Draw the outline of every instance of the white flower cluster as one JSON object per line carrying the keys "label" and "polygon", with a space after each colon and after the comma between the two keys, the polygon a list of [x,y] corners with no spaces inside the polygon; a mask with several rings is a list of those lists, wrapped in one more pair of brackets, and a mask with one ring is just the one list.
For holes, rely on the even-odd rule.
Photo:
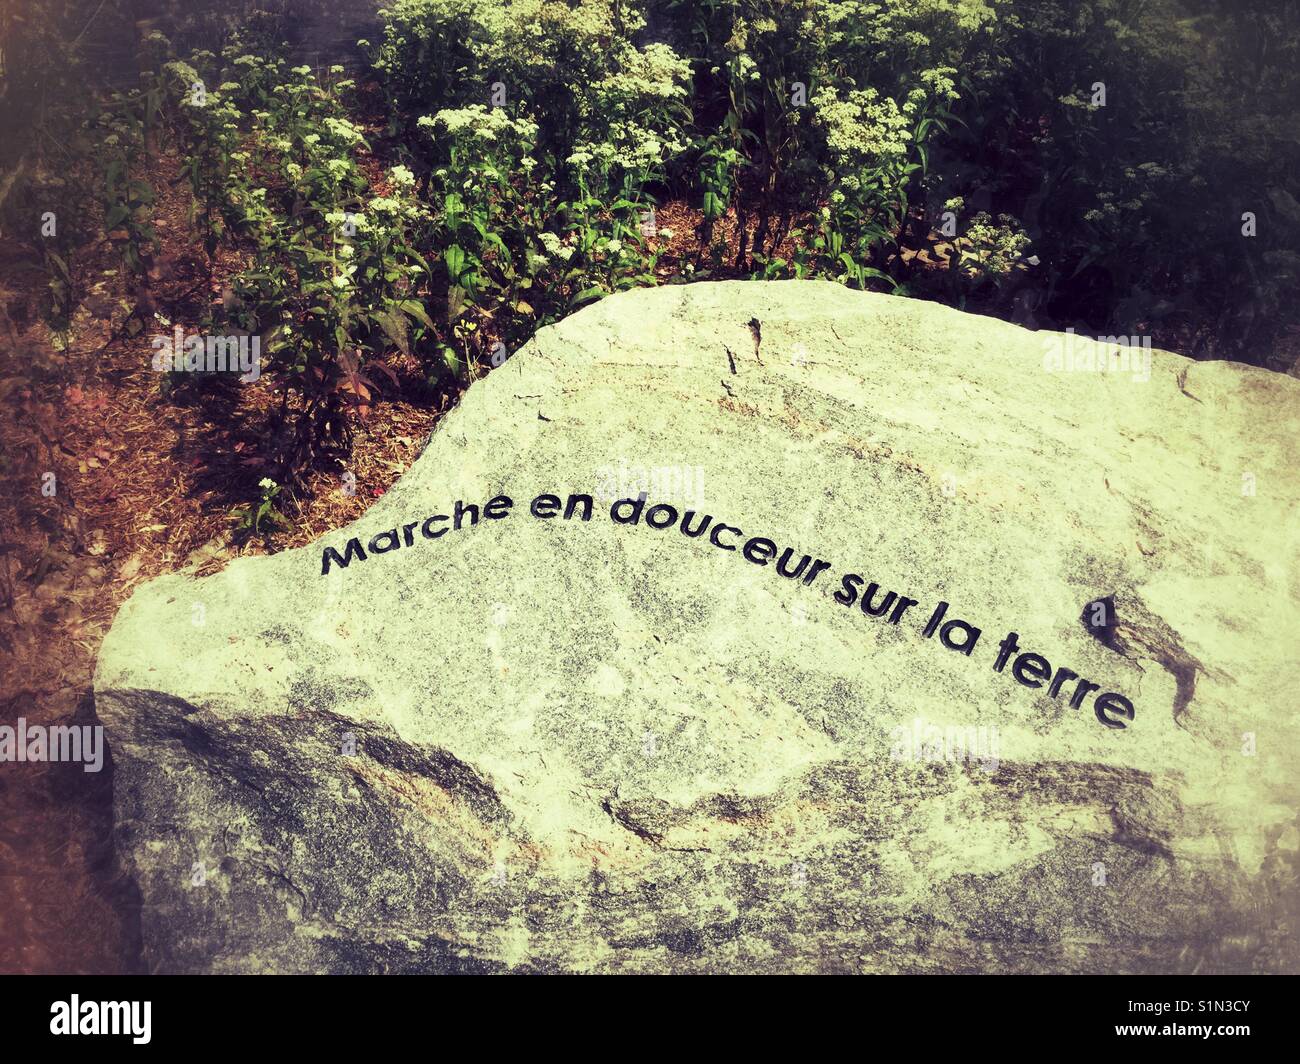
{"label": "white flower cluster", "polygon": [[834,161],[849,170],[876,163],[886,157],[905,155],[911,142],[908,118],[891,97],[882,98],[875,88],[849,90],[842,98],[833,87],[823,86],[815,91],[811,99],[815,122],[824,132],[828,149]]}
{"label": "white flower cluster", "polygon": [[504,108],[488,108],[477,103],[458,109],[442,109],[433,116],[422,116],[417,124],[436,137],[440,131],[455,139],[469,139],[502,145],[531,145],[536,139],[538,124],[527,119],[511,117]]}
{"label": "white flower cluster", "polygon": [[581,167],[593,161],[602,173],[614,169],[645,173],[687,150],[687,144],[682,129],[691,74],[689,61],[679,57],[668,45],[652,44],[641,50],[628,46],[619,52],[612,71],[585,90],[579,86],[583,126],[576,163],[571,156],[570,164]]}
{"label": "white flower cluster", "polygon": [[1003,275],[1009,273],[1020,260],[1031,241],[1014,217],[1003,214],[998,216],[996,224],[988,212],[979,212],[972,219],[960,242],[963,248],[969,248],[967,255],[977,263],[979,268],[992,275]]}
{"label": "white flower cluster", "polygon": [[360,130],[355,124],[346,119],[331,117],[325,117],[322,123],[334,143],[342,147],[351,147],[361,143],[364,139]]}
{"label": "white flower cluster", "polygon": [[574,249],[570,246],[563,244],[559,237],[554,233],[547,231],[540,234],[539,239],[544,248],[551,257],[566,261],[571,258]]}

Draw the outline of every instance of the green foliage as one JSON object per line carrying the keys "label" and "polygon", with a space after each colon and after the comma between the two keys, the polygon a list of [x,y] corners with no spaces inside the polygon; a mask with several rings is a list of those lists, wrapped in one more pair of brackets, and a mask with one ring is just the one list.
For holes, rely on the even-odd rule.
{"label": "green foliage", "polygon": [[[1057,320],[1090,322],[1098,331],[1149,332],[1188,352],[1255,359],[1295,321],[1285,307],[1297,281],[1297,217],[1288,217],[1287,187],[1296,187],[1300,140],[1296,135],[1295,102],[1300,96],[1300,9],[1293,5],[1190,0],[1049,0],[1031,5],[996,0],[994,27],[973,43],[958,113],[964,122],[945,143],[936,196],[960,194],[978,208],[1019,218],[1041,259],[1040,301]],[[1242,238],[1242,214],[1256,213],[1260,237]]]}
{"label": "green foliage", "polygon": [[513,350],[538,327],[597,297],[639,283],[652,283],[655,257],[640,236],[640,220],[673,165],[688,149],[690,66],[664,44],[635,45],[631,37],[644,23],[632,5],[598,0],[572,5],[544,0],[465,2],[458,0],[405,0],[384,11],[385,34],[372,59],[389,105],[391,129],[401,134],[435,221],[427,257],[440,265],[438,283],[445,287],[447,332],[438,348],[446,365],[463,381],[476,376],[497,344]]}
{"label": "green foliage", "polygon": [[277,508],[275,500],[282,490],[280,485],[269,478],[264,478],[259,482],[260,499],[237,508],[235,512],[236,522],[235,533],[258,535],[263,534],[264,523],[269,529],[288,527],[289,523],[285,515]]}
{"label": "green foliage", "polygon": [[[18,45],[0,47],[0,102],[21,121],[0,127],[0,228],[22,230],[47,278],[49,317],[66,327],[76,306],[76,257],[89,241],[109,237],[134,283],[147,288],[156,244],[148,172],[162,139],[177,148],[206,262],[242,261],[210,326],[260,335],[266,377],[281,399],[278,423],[268,434],[265,470],[290,494],[315,459],[341,456],[372,407],[388,356],[399,351],[437,392],[454,391],[499,363],[540,327],[606,294],[635,286],[713,276],[827,277],[855,287],[928,296],[998,314],[1030,304],[1047,323],[1156,335],[1157,342],[1192,352],[1260,361],[1297,322],[1300,138],[1300,9],[1293,5],[1214,0],[394,0],[384,8],[361,89],[341,66],[315,72],[280,55],[284,17],[262,13],[232,35],[220,11],[194,18],[202,47],[178,54],[159,32],[133,42],[140,84],[72,104],[89,37],[74,4],[42,0],[45,20],[0,20]],[[670,201],[695,211],[695,246],[666,260],[641,230],[647,212]],[[47,209],[58,213],[58,236],[37,242],[32,219]],[[60,155],[94,167],[94,183],[67,180]],[[253,532],[271,518],[266,497],[250,508]],[[1256,218],[1257,237],[1242,235],[1246,212]],[[939,231],[948,210],[956,231]]]}

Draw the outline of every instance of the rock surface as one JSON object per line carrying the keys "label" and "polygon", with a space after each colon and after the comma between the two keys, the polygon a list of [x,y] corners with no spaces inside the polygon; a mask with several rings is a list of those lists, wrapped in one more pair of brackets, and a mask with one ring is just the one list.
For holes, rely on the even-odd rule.
{"label": "rock surface", "polygon": [[[821,282],[695,284],[616,295],[547,330],[470,390],[405,476],[355,524],[308,548],[234,562],[217,576],[169,575],[140,588],[118,616],[97,665],[96,702],[113,753],[117,854],[141,892],[146,964],[159,971],[1295,971],[1297,967],[1297,781],[1300,602],[1300,380],[1155,351],[1148,373],[1047,371],[1058,335]],[[1052,696],[992,667],[1005,634],[1096,686],[1072,709],[1073,678]],[[835,600],[847,573],[918,600],[894,623]],[[967,656],[922,631],[938,601],[982,633]],[[811,580],[784,576],[752,536],[830,563]],[[529,512],[540,493],[595,495],[592,520]],[[699,539],[644,521],[658,502],[715,522]],[[322,553],[355,537],[368,554],[322,574]],[[649,493],[637,525],[611,521],[611,502]],[[1096,711],[1106,691],[1131,701],[1133,720]],[[447,520],[457,499],[479,506],[479,522]],[[504,517],[482,512],[498,494],[514,501]]]}

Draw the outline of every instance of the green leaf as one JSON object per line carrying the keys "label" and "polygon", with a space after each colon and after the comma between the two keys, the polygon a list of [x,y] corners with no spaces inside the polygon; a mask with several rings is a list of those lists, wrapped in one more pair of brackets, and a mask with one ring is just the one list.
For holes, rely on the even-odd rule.
{"label": "green leaf", "polygon": [[406,317],[396,309],[384,309],[379,311],[372,312],[369,316],[383,331],[394,344],[406,355],[410,355],[409,336],[409,331]]}
{"label": "green leaf", "polygon": [[899,284],[890,276],[882,271],[871,267],[862,266],[857,268],[859,275],[863,278],[877,279],[887,283],[895,290],[899,288]]}
{"label": "green leaf", "polygon": [[413,299],[401,300],[397,305],[398,309],[417,320],[428,329],[433,330],[434,325],[422,304]]}
{"label": "green leaf", "polygon": [[455,322],[464,311],[468,302],[466,290],[458,284],[452,284],[447,292],[448,310],[448,322]]}
{"label": "green leaf", "polygon": [[570,300],[570,305],[575,306],[593,300],[601,298],[609,293],[602,287],[598,285],[592,286],[581,291]]}
{"label": "green leaf", "polygon": [[458,245],[454,244],[446,248],[443,257],[452,283],[459,282],[466,267],[467,257],[465,251]]}

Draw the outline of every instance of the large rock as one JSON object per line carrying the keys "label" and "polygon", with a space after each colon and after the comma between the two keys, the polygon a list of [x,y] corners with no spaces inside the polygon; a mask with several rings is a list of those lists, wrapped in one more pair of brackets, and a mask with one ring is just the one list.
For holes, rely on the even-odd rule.
{"label": "large rock", "polygon": [[[176,573],[141,588],[122,610],[100,655],[95,696],[114,756],[117,850],[141,892],[148,965],[180,971],[1078,971],[1297,969],[1297,733],[1300,478],[1295,469],[1300,380],[1155,351],[1148,373],[1060,369],[1060,335],[819,282],[701,284],[620,294],[548,329],[467,393],[410,472],[359,521],[308,548],[237,562],[206,580]],[[849,573],[916,600],[894,623],[835,600]],[[533,516],[529,504],[541,493],[596,495],[592,519]],[[714,522],[701,538],[646,526],[649,507],[662,502]],[[611,521],[614,496],[650,494],[637,525]],[[923,634],[939,601],[982,635],[958,626]],[[810,562],[790,579],[755,536]],[[1013,630],[1020,647],[999,673],[999,641]],[[457,499],[480,509],[448,530]],[[1055,698],[1037,675],[1063,667]]]}

